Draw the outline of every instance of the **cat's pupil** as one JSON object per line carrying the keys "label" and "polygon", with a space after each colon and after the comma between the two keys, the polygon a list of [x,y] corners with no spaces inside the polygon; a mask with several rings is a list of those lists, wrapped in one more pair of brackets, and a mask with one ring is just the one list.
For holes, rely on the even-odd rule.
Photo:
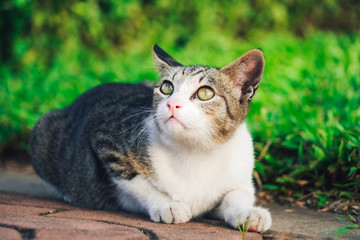
{"label": "cat's pupil", "polygon": [[171,95],[173,92],[174,88],[172,83],[168,81],[163,81],[165,82],[161,85],[160,90],[163,94],[167,95]]}

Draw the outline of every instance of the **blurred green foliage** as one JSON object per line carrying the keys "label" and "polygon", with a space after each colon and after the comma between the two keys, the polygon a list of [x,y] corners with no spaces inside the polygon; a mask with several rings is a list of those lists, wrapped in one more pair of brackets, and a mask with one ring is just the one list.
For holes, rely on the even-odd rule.
{"label": "blurred green foliage", "polygon": [[310,187],[327,190],[337,187],[349,191],[359,191],[360,179],[360,43],[360,3],[356,0],[339,1],[341,0],[299,1],[290,0],[274,1],[267,0],[221,1],[201,0],[197,1],[143,0],[116,1],[112,0],[64,1],[46,0],[3,0],[0,4],[0,143],[4,144],[20,136],[25,147],[29,131],[39,117],[50,110],[67,106],[81,93],[92,87],[105,82],[138,82],[146,79],[157,80],[151,57],[151,45],[157,43],[183,64],[203,64],[220,67],[230,63],[250,48],[261,48],[264,52],[266,60],[265,74],[254,101],[247,121],[253,133],[258,160],[256,166],[266,187],[281,190],[295,189],[299,193],[298,180],[308,180]]}

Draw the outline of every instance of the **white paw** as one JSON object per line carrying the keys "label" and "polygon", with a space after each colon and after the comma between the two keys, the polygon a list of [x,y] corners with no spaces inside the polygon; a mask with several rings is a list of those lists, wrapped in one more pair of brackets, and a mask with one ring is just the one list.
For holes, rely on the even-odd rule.
{"label": "white paw", "polygon": [[183,223],[190,221],[191,216],[191,212],[188,206],[180,202],[169,202],[171,203],[167,203],[160,205],[153,206],[149,211],[151,220],[155,222],[174,223],[174,224]]}
{"label": "white paw", "polygon": [[265,209],[260,207],[254,207],[252,208],[247,210],[243,210],[236,213],[231,214],[226,220],[229,224],[235,228],[238,228],[238,223],[241,227],[243,222],[245,223],[245,229],[250,223],[249,231],[252,231],[263,232],[269,229],[271,225],[272,221],[271,216],[268,210]]}

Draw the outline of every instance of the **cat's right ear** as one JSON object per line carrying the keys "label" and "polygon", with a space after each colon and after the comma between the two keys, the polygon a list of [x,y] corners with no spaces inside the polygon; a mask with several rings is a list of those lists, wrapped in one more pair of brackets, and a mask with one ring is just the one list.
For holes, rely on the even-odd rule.
{"label": "cat's right ear", "polygon": [[160,67],[162,71],[170,67],[179,67],[183,66],[183,65],[179,63],[163,50],[156,44],[153,47],[153,53],[157,63]]}
{"label": "cat's right ear", "polygon": [[236,60],[232,63],[220,69],[221,72],[227,75],[234,86],[234,90],[240,96],[240,102],[247,101],[251,101],[258,87],[264,71],[265,60],[264,59],[263,52],[259,49],[254,49],[249,51]]}

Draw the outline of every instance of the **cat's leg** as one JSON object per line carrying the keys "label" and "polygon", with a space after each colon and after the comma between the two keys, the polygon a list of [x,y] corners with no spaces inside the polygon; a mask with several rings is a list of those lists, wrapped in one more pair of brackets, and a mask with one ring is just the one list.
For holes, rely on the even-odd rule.
{"label": "cat's leg", "polygon": [[262,232],[267,230],[270,228],[272,221],[269,211],[263,208],[254,206],[254,195],[252,192],[241,190],[233,190],[225,195],[219,207],[214,210],[215,217],[225,220],[228,223],[233,227],[236,228],[243,223],[247,226],[250,224],[249,230],[252,231]]}
{"label": "cat's leg", "polygon": [[142,176],[139,175],[131,180],[119,179],[121,180],[115,180],[117,187],[120,191],[118,198],[119,201],[124,210],[144,213],[149,215],[151,220],[155,222],[174,223],[184,223],[189,221],[192,215],[189,207],[185,204],[181,202],[173,200],[170,196],[158,190],[149,180]]}

